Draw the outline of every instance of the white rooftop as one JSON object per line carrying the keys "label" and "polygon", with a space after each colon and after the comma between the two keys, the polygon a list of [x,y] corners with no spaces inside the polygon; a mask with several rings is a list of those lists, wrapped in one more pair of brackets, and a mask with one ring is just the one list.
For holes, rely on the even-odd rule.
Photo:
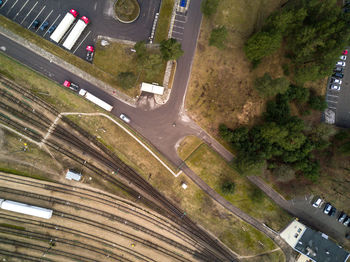
{"label": "white rooftop", "polygon": [[66,174],[66,179],[71,180],[80,181],[82,176],[82,175],[71,170],[68,170]]}

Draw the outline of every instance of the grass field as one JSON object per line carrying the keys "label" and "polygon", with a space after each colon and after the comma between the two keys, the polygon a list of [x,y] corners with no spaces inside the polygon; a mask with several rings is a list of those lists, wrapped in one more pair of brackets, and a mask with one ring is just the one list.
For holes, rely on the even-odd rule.
{"label": "grass field", "polygon": [[[227,200],[248,214],[277,231],[278,231],[285,227],[292,219],[289,215],[275,204],[259,189],[249,182],[249,180],[235,172],[226,161],[199,139],[192,137],[188,137],[183,140],[178,151],[179,151],[179,155],[194,172],[200,176],[208,185],[214,189]],[[222,192],[221,185],[226,180],[235,182],[235,189],[234,194],[226,195]]]}
{"label": "grass field", "polygon": [[162,0],[159,17],[155,34],[155,42],[159,43],[163,40],[167,39],[170,23],[171,16],[174,4],[174,0]]}

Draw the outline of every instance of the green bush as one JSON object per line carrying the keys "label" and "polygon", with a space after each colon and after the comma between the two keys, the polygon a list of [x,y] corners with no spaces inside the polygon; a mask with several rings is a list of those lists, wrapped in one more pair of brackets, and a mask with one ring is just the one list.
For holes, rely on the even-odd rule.
{"label": "green bush", "polygon": [[327,108],[327,104],[324,97],[322,96],[316,95],[312,93],[309,98],[309,99],[308,103],[311,108],[315,110],[322,111],[323,111]]}
{"label": "green bush", "polygon": [[264,97],[267,98],[272,97],[278,94],[278,93],[283,94],[288,90],[290,84],[288,80],[285,77],[273,79],[272,78],[268,73],[264,73],[266,74],[262,77],[256,79],[254,85],[255,89]]}
{"label": "green bush", "polygon": [[172,60],[176,60],[181,56],[182,56],[184,52],[183,51],[181,48],[181,43],[172,38],[169,39],[161,41],[160,45],[160,49],[162,56],[165,61]]}
{"label": "green bush", "polygon": [[221,190],[224,195],[234,194],[235,188],[235,183],[231,181],[224,181],[221,185]]}
{"label": "green bush", "polygon": [[222,26],[212,30],[209,41],[209,45],[212,46],[214,46],[220,49],[224,49],[225,47],[225,43],[227,36],[228,33],[226,28],[223,26]]}
{"label": "green bush", "polygon": [[204,15],[208,17],[209,17],[216,13],[219,2],[219,0],[203,0],[201,4],[201,10]]}

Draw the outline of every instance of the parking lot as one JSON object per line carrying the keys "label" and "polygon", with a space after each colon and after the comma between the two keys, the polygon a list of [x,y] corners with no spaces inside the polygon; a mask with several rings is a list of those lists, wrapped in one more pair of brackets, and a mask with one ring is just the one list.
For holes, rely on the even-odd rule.
{"label": "parking lot", "polygon": [[180,12],[176,12],[173,29],[172,33],[172,37],[180,42],[183,40],[183,34],[185,25],[187,21],[187,17],[185,13]]}
{"label": "parking lot", "polygon": [[[85,49],[87,45],[93,45],[96,41],[98,35],[107,36],[113,38],[135,41],[147,40],[151,33],[152,26],[155,15],[159,10],[161,0],[139,1],[141,8],[140,17],[134,23],[128,24],[123,24],[113,18],[113,1],[105,0],[95,1],[97,0],[75,0],[71,1],[63,0],[59,1],[53,0],[5,0],[0,9],[1,14],[14,21],[26,28],[35,32],[49,41],[48,29],[53,25],[58,25],[65,15],[71,9],[75,9],[79,13],[78,17],[85,16],[89,18],[90,23],[76,42],[71,51],[81,57],[85,57]],[[35,20],[40,20],[40,25],[36,30],[30,29],[32,24]],[[46,21],[50,24],[44,30],[40,30],[40,26]]]}
{"label": "parking lot", "polygon": [[[327,202],[325,198],[320,207],[316,208],[312,206],[313,202],[317,197],[311,195],[309,196],[301,197],[290,200],[293,207],[297,212],[300,212],[300,217],[302,217],[304,223],[312,228],[320,231],[336,239],[339,243],[343,243],[346,241],[345,234],[350,232],[350,227],[344,226],[342,223],[338,222],[338,218],[342,210],[337,210],[334,216],[329,216],[323,212],[325,206]],[[337,208],[337,206],[334,207]]]}
{"label": "parking lot", "polygon": [[[345,60],[346,65],[343,69],[343,76],[339,91],[330,89],[330,81],[328,81],[327,86],[326,99],[328,108],[335,112],[335,124],[340,127],[350,128],[350,103],[349,105],[350,97],[350,70],[349,68],[350,58]],[[350,54],[350,52],[347,56],[347,59]]]}

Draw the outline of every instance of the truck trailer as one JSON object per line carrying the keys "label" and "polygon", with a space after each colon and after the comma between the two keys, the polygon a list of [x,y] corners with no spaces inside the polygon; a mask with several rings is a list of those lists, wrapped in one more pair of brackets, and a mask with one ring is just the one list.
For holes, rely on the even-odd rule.
{"label": "truck trailer", "polygon": [[98,98],[90,93],[83,89],[80,89],[79,94],[80,95],[84,97],[88,100],[99,106],[107,111],[111,111],[113,108],[113,106],[112,106]]}
{"label": "truck trailer", "polygon": [[61,40],[64,35],[73,23],[78,15],[78,13],[76,10],[72,9],[71,9],[65,16],[63,19],[52,34],[51,33],[50,39],[56,42],[57,43]]}
{"label": "truck trailer", "polygon": [[71,50],[74,45],[86,27],[89,23],[89,19],[87,17],[83,16],[77,21],[77,22],[68,36],[64,42],[63,45],[66,49]]}

